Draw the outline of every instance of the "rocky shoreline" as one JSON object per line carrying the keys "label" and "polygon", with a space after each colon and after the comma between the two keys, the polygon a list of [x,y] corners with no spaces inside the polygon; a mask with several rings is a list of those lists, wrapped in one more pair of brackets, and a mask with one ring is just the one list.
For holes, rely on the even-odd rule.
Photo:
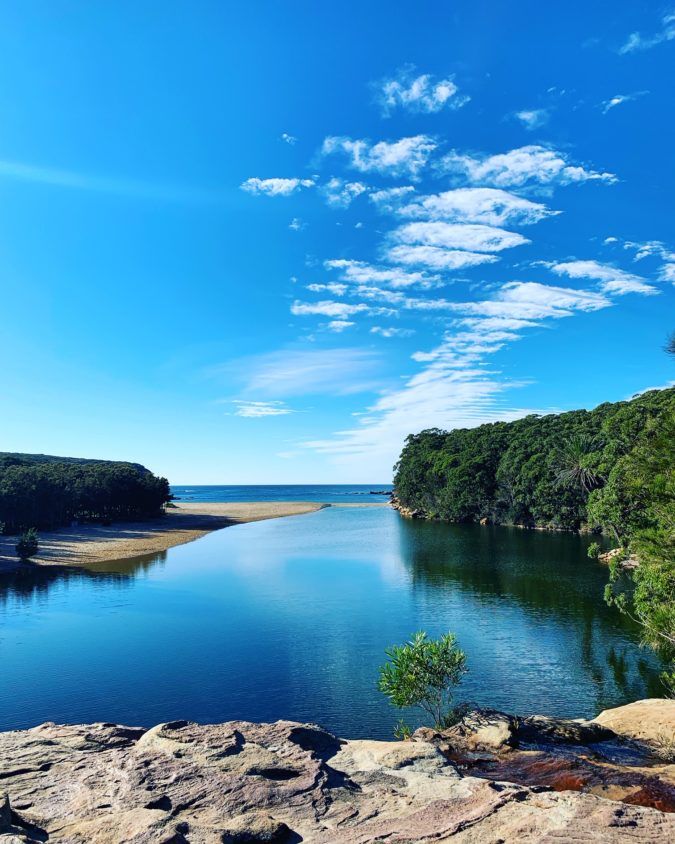
{"label": "rocky shoreline", "polygon": [[[342,844],[437,842],[667,842],[675,840],[675,767],[663,752],[675,744],[675,701],[643,701],[603,713],[592,723],[538,717],[521,719],[489,711],[468,713],[456,727],[442,733],[421,729],[408,742],[341,740],[315,725],[282,721],[272,724],[234,722],[206,726],[178,720],[148,730],[108,724],[69,726],[45,724],[30,730],[0,733],[0,843],[41,842],[164,844],[249,844],[307,842]],[[604,782],[560,780],[547,783],[518,782],[513,773],[551,770],[551,759],[568,760],[570,771],[583,773],[581,761],[594,765],[604,776]],[[506,761],[515,762],[504,777]],[[530,769],[522,761],[529,753]],[[492,774],[484,766],[497,765]]]}

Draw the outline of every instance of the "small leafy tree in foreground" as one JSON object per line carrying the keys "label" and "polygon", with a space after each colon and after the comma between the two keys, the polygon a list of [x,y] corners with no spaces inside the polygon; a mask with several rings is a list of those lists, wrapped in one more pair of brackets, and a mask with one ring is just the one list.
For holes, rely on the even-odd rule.
{"label": "small leafy tree in foreground", "polygon": [[17,555],[22,559],[27,559],[36,554],[39,548],[38,541],[38,534],[36,528],[30,528],[22,534],[15,547]]}
{"label": "small leafy tree in foreground", "polygon": [[403,708],[412,707],[422,709],[432,720],[434,726],[441,729],[448,725],[452,714],[451,706],[453,690],[466,671],[466,654],[457,645],[455,635],[448,633],[435,640],[429,638],[426,632],[421,631],[414,634],[411,640],[402,646],[393,646],[385,652],[389,660],[380,668],[379,688],[396,707]]}

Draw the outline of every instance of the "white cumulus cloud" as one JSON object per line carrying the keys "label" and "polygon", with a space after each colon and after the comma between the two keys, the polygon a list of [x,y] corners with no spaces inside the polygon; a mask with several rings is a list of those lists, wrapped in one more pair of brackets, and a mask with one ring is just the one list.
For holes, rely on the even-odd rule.
{"label": "white cumulus cloud", "polygon": [[322,151],[323,155],[340,154],[347,157],[349,166],[361,172],[377,172],[392,176],[406,175],[414,179],[418,178],[430,156],[437,146],[436,142],[428,135],[417,135],[391,142],[385,141],[373,143],[365,139],[354,140],[345,136],[330,136],[323,141]]}
{"label": "white cumulus cloud", "polygon": [[275,178],[261,179],[257,177],[253,177],[248,179],[240,185],[241,189],[252,194],[272,196],[288,196],[304,188],[309,188],[313,187],[315,183],[313,179],[289,178]]}
{"label": "white cumulus cloud", "polygon": [[312,303],[295,300],[291,306],[291,313],[295,315],[320,315],[329,317],[342,318],[348,317],[360,312],[368,310],[368,306],[362,303],[356,304],[326,300]]}
{"label": "white cumulus cloud", "polygon": [[354,326],[356,324],[352,321],[346,320],[331,320],[327,325],[328,330],[336,333],[340,333],[350,327]]}
{"label": "white cumulus cloud", "polygon": [[354,199],[368,191],[368,186],[360,182],[349,182],[334,176],[321,188],[328,204],[335,207],[346,208],[351,204]]}
{"label": "white cumulus cloud", "polygon": [[602,264],[594,260],[577,260],[573,261],[546,264],[556,275],[565,275],[571,278],[586,278],[599,281],[604,292],[620,295],[631,293],[639,293],[649,295],[657,293],[657,289],[646,283],[643,278],[606,264]]}
{"label": "white cumulus cloud", "polygon": [[410,272],[397,268],[375,266],[366,262],[348,259],[335,259],[324,262],[324,266],[328,269],[339,271],[342,279],[362,285],[383,285],[394,288],[404,288],[414,286],[429,288],[437,285],[440,281],[440,276],[419,272]]}
{"label": "white cumulus cloud", "polygon": [[500,154],[480,156],[460,153],[454,150],[444,156],[439,165],[441,172],[460,178],[465,179],[474,184],[492,185],[498,187],[521,187],[531,184],[568,184],[592,181],[614,182],[617,178],[614,174],[587,169],[583,166],[570,163],[565,154],[539,145],[529,145]]}
{"label": "white cumulus cloud", "polygon": [[514,116],[526,129],[531,131],[541,127],[548,122],[549,117],[549,113],[547,109],[524,109],[514,114]]}
{"label": "white cumulus cloud", "polygon": [[399,215],[406,217],[462,223],[479,223],[492,226],[533,224],[548,216],[560,213],[550,210],[544,204],[532,201],[500,189],[478,187],[480,188],[460,188],[417,198],[399,208]]}
{"label": "white cumulus cloud", "polygon": [[378,99],[384,115],[389,116],[394,110],[401,108],[412,113],[436,113],[444,108],[457,109],[466,104],[470,98],[459,93],[459,89],[453,77],[438,79],[429,74],[415,75],[414,68],[410,66],[401,69],[392,77],[381,80],[377,85]]}
{"label": "white cumulus cloud", "polygon": [[475,253],[467,251],[453,250],[424,245],[398,245],[385,250],[386,257],[392,262],[412,266],[423,266],[435,271],[446,270],[452,271],[497,261],[497,257],[493,255]]}
{"label": "white cumulus cloud", "polygon": [[531,242],[521,234],[494,227],[475,224],[460,224],[441,222],[413,222],[404,225],[393,231],[390,236],[396,242],[408,244],[418,244],[449,249],[459,249],[471,252],[496,252]]}

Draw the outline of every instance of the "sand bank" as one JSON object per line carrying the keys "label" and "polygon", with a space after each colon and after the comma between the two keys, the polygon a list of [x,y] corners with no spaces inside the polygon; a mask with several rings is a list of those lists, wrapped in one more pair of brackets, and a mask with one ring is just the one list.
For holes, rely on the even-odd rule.
{"label": "sand bank", "polygon": [[[210,532],[235,524],[308,513],[321,509],[325,505],[309,502],[269,502],[199,503],[177,502],[174,507],[168,509],[165,517],[141,522],[122,522],[107,526],[88,524],[40,533],[40,552],[31,559],[31,563],[45,565],[82,565],[111,560],[125,559],[163,551],[171,547],[195,540]],[[14,547],[18,538],[14,536],[0,536],[0,571],[20,565]]]}

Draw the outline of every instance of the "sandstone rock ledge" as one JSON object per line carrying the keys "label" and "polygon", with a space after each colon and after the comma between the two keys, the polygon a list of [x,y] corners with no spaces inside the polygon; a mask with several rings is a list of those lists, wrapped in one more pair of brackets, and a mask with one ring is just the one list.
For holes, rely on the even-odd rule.
{"label": "sandstone rock ledge", "polygon": [[33,729],[0,734],[0,843],[41,842],[164,844],[237,844],[309,842],[344,844],[435,842],[659,842],[675,842],[675,815],[586,794],[525,787],[462,775],[433,742],[342,741],[315,726],[283,721],[272,724],[237,722],[201,726],[184,720],[160,725],[148,731],[109,724],[77,726],[42,725]]}

